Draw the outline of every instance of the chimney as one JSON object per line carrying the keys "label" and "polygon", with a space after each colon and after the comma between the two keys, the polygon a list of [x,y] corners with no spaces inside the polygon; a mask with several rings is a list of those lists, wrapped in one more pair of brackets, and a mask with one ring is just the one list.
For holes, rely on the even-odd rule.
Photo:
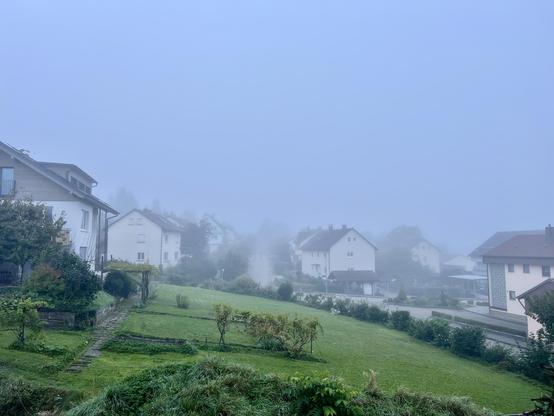
{"label": "chimney", "polygon": [[347,229],[347,225],[345,224],[343,224],[342,227],[343,230]]}
{"label": "chimney", "polygon": [[553,228],[550,223],[545,229],[545,239],[547,244],[554,244],[554,228]]}
{"label": "chimney", "polygon": [[332,231],[333,229],[333,225],[331,224],[330,223],[328,227],[329,231]]}

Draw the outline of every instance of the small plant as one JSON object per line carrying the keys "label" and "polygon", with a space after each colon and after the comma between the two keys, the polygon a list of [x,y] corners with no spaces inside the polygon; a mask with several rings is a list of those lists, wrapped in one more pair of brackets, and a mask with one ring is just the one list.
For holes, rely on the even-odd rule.
{"label": "small plant", "polygon": [[371,395],[374,395],[378,393],[377,374],[374,370],[369,370],[369,372],[364,372],[363,375],[366,379],[367,380],[364,387],[365,392]]}
{"label": "small plant", "polygon": [[482,353],[481,358],[488,363],[495,364],[508,370],[513,369],[515,362],[515,358],[511,350],[503,346],[499,345],[495,345],[490,347],[485,347]]}
{"label": "small plant", "polygon": [[229,305],[221,304],[216,304],[214,307],[216,324],[220,334],[219,343],[220,346],[225,346],[225,336],[232,322],[233,314],[233,309]]}
{"label": "small plant", "polygon": [[43,327],[37,309],[45,304],[44,303],[34,301],[29,298],[4,297],[0,299],[0,327],[14,332],[16,336],[16,340],[13,345],[14,348],[20,347],[24,347],[30,335],[36,337]]}
{"label": "small plant", "polygon": [[189,301],[188,297],[185,296],[180,294],[177,294],[176,297],[176,303],[178,308],[184,309],[188,309],[190,305],[190,301]]}

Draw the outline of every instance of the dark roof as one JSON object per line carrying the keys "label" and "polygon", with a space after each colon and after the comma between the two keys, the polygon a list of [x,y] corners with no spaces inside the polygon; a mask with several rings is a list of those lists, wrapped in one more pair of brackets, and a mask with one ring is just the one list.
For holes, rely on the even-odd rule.
{"label": "dark roof", "polygon": [[523,258],[538,258],[543,259],[550,258],[554,258],[554,243],[548,243],[545,237],[544,231],[539,235],[535,234],[525,235],[517,235],[511,238],[507,241],[490,250],[486,251],[482,256],[487,258],[494,257]]}
{"label": "dark roof", "polygon": [[329,277],[330,280],[349,282],[374,282],[378,280],[375,271],[368,271],[356,270],[354,271],[335,271],[330,274]]}
{"label": "dark roof", "polygon": [[469,256],[475,258],[482,257],[484,253],[496,247],[514,237],[518,235],[544,234],[544,230],[530,230],[528,231],[505,231],[497,232],[469,254]]}
{"label": "dark roof", "polygon": [[554,293],[554,279],[547,279],[530,289],[523,293],[516,298],[520,299],[524,299],[528,298],[532,296],[540,297],[548,293]]}
{"label": "dark roof", "polygon": [[67,169],[76,171],[82,176],[86,178],[91,182],[97,184],[97,181],[91,176],[83,170],[77,166],[73,164],[66,163],[50,162],[37,162],[44,166],[48,168],[55,167],[62,167],[67,168]]}
{"label": "dark roof", "polygon": [[101,209],[114,214],[118,214],[118,211],[113,208],[109,205],[91,194],[81,191],[73,184],[47,167],[44,162],[39,162],[33,159],[21,150],[15,148],[0,141],[0,150],[3,151],[15,159],[34,170],[38,173],[44,176],[63,188],[74,196],[88,203]]}
{"label": "dark roof", "polygon": [[126,217],[130,214],[134,212],[138,212],[150,221],[157,225],[165,231],[179,232],[183,232],[185,231],[184,227],[180,226],[177,222],[169,218],[162,215],[156,213],[148,209],[134,209],[117,218],[114,222],[110,224],[110,227],[121,220]]}
{"label": "dark roof", "polygon": [[343,228],[320,230],[316,233],[303,244],[301,245],[300,249],[304,251],[327,251],[349,232],[354,231],[362,238],[371,245],[376,248],[374,244],[369,241],[361,234],[357,232],[354,228],[342,227]]}

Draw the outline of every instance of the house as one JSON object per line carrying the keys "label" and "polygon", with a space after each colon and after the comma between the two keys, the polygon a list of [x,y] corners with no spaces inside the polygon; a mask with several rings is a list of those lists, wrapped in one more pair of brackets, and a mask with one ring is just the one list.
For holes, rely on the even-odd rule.
{"label": "house", "polygon": [[[45,205],[54,219],[63,218],[65,223],[60,240],[75,253],[89,262],[97,272],[101,270],[107,257],[107,222],[109,218],[119,213],[100,199],[93,195],[93,190],[97,183],[95,179],[76,165],[67,163],[40,162],[30,157],[27,151],[17,149],[0,141],[0,198],[26,199]],[[4,278],[8,278],[4,268]]]}
{"label": "house", "polygon": [[522,321],[527,321],[524,306],[518,301],[518,297],[551,277],[554,260],[554,230],[550,225],[540,234],[519,234],[512,237],[503,243],[483,253],[483,261],[488,267],[489,305],[490,313],[498,316],[516,319]]}
{"label": "house", "polygon": [[[529,302],[534,298],[540,298],[548,294],[551,296],[554,295],[554,279],[548,278],[542,282],[523,293],[517,297],[519,301],[525,309]],[[529,336],[536,335],[538,331],[542,328],[542,325],[537,321],[527,312],[527,328]]]}
{"label": "house", "polygon": [[332,225],[327,229],[320,229],[316,232],[306,237],[299,247],[302,273],[314,277],[327,278],[347,282],[359,284],[369,292],[373,293],[373,285],[376,280],[375,269],[375,256],[377,248],[360,233],[354,229],[344,225],[336,230]]}
{"label": "house", "polygon": [[117,219],[109,225],[108,240],[108,253],[110,260],[120,260],[138,264],[149,264],[157,266],[161,269],[177,265],[181,258],[181,233],[185,230],[174,221],[150,210],[144,209],[134,209]]}
{"label": "house", "polygon": [[427,268],[436,274],[439,274],[441,269],[441,262],[440,258],[441,256],[440,250],[426,239],[421,239],[417,241],[412,243],[410,249],[411,256],[413,261],[420,264],[422,266]]}
{"label": "house", "polygon": [[468,256],[459,255],[453,257],[448,260],[443,262],[442,268],[447,270],[460,271],[468,273],[473,273],[477,266],[477,261]]}

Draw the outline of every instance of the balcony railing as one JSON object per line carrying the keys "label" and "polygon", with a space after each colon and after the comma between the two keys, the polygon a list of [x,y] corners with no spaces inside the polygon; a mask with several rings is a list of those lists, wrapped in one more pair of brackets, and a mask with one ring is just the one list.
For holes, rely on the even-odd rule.
{"label": "balcony railing", "polygon": [[15,194],[15,190],[16,182],[15,180],[1,180],[0,183],[0,197],[5,197],[12,196]]}

